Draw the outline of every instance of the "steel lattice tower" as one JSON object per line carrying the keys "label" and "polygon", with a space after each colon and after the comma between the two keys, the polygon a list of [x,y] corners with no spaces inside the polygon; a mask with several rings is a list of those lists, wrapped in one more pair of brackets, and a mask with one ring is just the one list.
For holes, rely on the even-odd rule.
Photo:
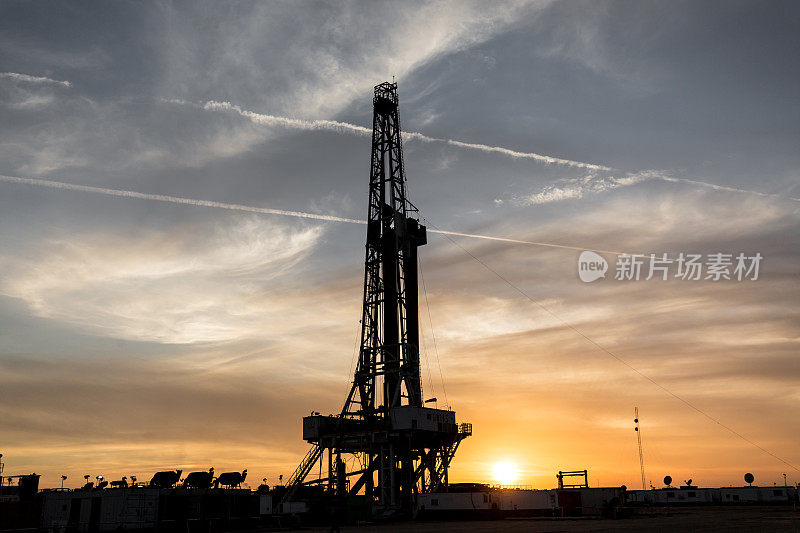
{"label": "steel lattice tower", "polygon": [[[417,493],[447,490],[449,465],[461,440],[471,434],[471,424],[456,425],[454,411],[424,407],[420,382],[417,248],[426,244],[426,228],[418,223],[416,208],[407,200],[396,83],[385,82],[375,87],[363,303],[359,357],[351,389],[340,414],[327,416],[313,414],[303,419],[304,439],[313,445],[289,480],[284,501],[325,496],[347,497],[364,492],[376,513],[410,513],[414,511]],[[321,475],[317,479],[305,480],[319,461]],[[327,454],[327,476],[322,473],[326,450]],[[356,459],[347,463],[347,456]]]}
{"label": "steel lattice tower", "polygon": [[[380,416],[380,412],[404,404],[420,407],[422,403],[420,382],[419,355],[417,260],[417,247],[426,243],[426,229],[407,214],[416,210],[407,202],[396,84],[383,83],[375,87],[368,221],[360,354],[353,387],[343,410],[343,416],[361,416],[366,419]],[[382,376],[382,397],[378,397],[377,383]]]}

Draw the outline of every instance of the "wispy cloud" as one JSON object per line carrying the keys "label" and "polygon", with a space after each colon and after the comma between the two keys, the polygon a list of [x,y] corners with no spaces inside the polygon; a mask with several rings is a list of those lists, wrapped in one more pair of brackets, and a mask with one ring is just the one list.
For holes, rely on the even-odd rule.
{"label": "wispy cloud", "polygon": [[513,203],[517,205],[536,205],[572,199],[582,198],[585,194],[594,193],[600,193],[652,179],[648,176],[643,174],[630,174],[623,178],[617,178],[613,176],[600,176],[593,173],[584,177],[559,180],[555,183],[546,186],[537,192],[513,197]]}
{"label": "wispy cloud", "polygon": [[253,294],[271,286],[271,281],[293,267],[313,250],[323,232],[322,226],[290,227],[259,217],[241,216],[189,229],[179,227],[145,234],[122,242],[112,234],[102,233],[56,235],[50,238],[46,251],[20,249],[11,257],[5,258],[0,293],[24,301],[35,315],[67,323],[89,333],[116,338],[174,344],[230,341],[242,338],[259,338],[290,326],[275,327],[278,322],[289,315],[297,299],[274,289],[268,298],[253,300]]}
{"label": "wispy cloud", "polygon": [[39,84],[59,85],[65,87],[70,87],[72,86],[71,82],[62,80],[57,80],[45,77],[12,72],[0,72],[0,78],[4,78],[26,83]]}
{"label": "wispy cloud", "polygon": [[572,199],[579,199],[588,194],[597,194],[644,182],[657,180],[673,183],[681,183],[723,192],[729,192],[754,195],[769,198],[779,198],[796,202],[800,202],[800,198],[793,197],[720,185],[691,179],[673,177],[664,171],[647,170],[636,172],[630,172],[622,177],[608,176],[603,176],[593,173],[581,178],[562,179],[533,193],[515,196],[512,200],[515,205],[526,206],[544,204]]}

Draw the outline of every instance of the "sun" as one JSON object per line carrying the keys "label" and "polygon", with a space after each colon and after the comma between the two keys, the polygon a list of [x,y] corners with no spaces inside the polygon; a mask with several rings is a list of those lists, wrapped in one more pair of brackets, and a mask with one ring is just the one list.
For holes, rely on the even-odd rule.
{"label": "sun", "polygon": [[501,484],[506,485],[511,484],[517,479],[518,475],[517,467],[513,463],[507,462],[499,462],[494,465],[493,472],[494,479]]}

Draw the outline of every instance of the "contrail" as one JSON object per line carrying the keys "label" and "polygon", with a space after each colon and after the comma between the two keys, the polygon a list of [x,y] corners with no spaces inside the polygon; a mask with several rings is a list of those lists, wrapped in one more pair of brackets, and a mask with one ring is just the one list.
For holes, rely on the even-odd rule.
{"label": "contrail", "polygon": [[[50,180],[0,175],[0,181],[10,183],[22,184],[57,189],[93,193],[122,198],[150,200],[191,206],[206,207],[254,213],[287,216],[308,219],[366,225],[366,220],[355,219],[297,211],[283,210],[220,202],[165,195],[144,193],[134,191],[82,185]],[[431,233],[481,239],[502,242],[581,251],[588,250],[622,256],[623,252],[619,252],[578,247],[551,243],[521,240],[485,235],[458,232],[434,229],[427,229]]]}
{"label": "contrail", "polygon": [[271,214],[326,221],[365,224],[367,223],[362,220],[302,212],[282,210],[219,202],[164,195],[143,193],[133,191],[81,185],[49,180],[16,177],[0,175],[0,181],[38,186],[66,190],[86,192],[118,197],[150,200],[202,207],[208,207],[264,214]]}
{"label": "contrail", "polygon": [[[338,133],[350,133],[361,136],[370,136],[372,133],[372,129],[348,123],[329,120],[307,120],[262,114],[242,109],[240,106],[226,102],[209,101],[202,105],[203,109],[216,111],[220,110],[233,111],[259,125],[278,126],[308,131],[321,130],[332,131]],[[181,103],[187,103],[179,100],[172,100],[172,102]]]}
{"label": "contrail", "polygon": [[643,256],[643,254],[629,254],[625,252],[612,251],[581,247],[523,240],[476,234],[464,233],[451,231],[432,229],[428,228],[426,232],[445,235],[456,236],[504,242],[516,244],[520,244],[551,247],[565,249],[581,251],[592,251],[600,253],[605,253],[615,255],[628,255]]}
{"label": "contrail", "polygon": [[[243,109],[239,106],[228,102],[209,101],[201,106],[204,110],[225,111],[233,111],[257,124],[273,126],[278,126],[304,130],[325,130],[340,133],[349,133],[361,136],[370,136],[373,129],[345,122],[326,120],[305,120],[258,113]],[[597,170],[610,171],[611,167],[565,159],[529,152],[523,152],[512,150],[507,148],[433,137],[416,132],[403,132],[405,140],[413,139],[429,143],[443,143],[459,148],[501,154],[509,157],[518,159],[522,158],[535,160],[548,164],[554,164],[590,170]],[[171,100],[171,102],[185,104],[189,103],[181,100]]]}
{"label": "contrail", "polygon": [[684,183],[720,191],[751,194],[771,198],[781,198],[791,200],[796,202],[800,202],[800,198],[784,196],[779,194],[762,192],[725,186],[683,178],[676,178],[664,175],[656,175],[651,179],[658,179],[669,182],[678,183]]}
{"label": "contrail", "polygon": [[[660,180],[677,183],[681,182],[714,190],[753,194],[765,197],[787,198],[780,195],[730,187],[682,178],[675,178],[656,171],[643,171],[628,174],[626,178],[612,178],[600,188],[572,187],[567,188],[549,187],[541,192],[523,199],[523,203],[545,203],[571,198],[579,198],[586,192],[601,192],[605,190],[633,184],[641,181]],[[199,107],[206,110],[219,111],[232,111],[259,125],[278,126],[307,131],[330,131],[338,133],[347,133],[359,136],[371,136],[372,129],[346,122],[327,120],[306,120],[259,113],[243,109],[239,106],[229,102],[209,101]],[[612,167],[565,159],[529,152],[522,152],[503,147],[433,137],[417,132],[403,132],[405,139],[412,139],[428,143],[442,143],[459,148],[499,154],[518,159],[530,159],[549,164],[553,164],[595,171],[615,171]],[[198,105],[181,100],[169,100],[170,102],[186,105]],[[789,200],[800,201],[797,197]]]}
{"label": "contrail", "polygon": [[[605,179],[601,187],[574,186],[566,188],[551,186],[547,187],[541,192],[521,199],[522,203],[542,204],[572,198],[580,198],[586,192],[597,192],[633,184],[641,181],[658,180],[680,183],[685,183],[718,191],[737,192],[773,198],[787,198],[778,194],[766,193],[682,178],[674,178],[661,172],[648,170],[639,172],[629,172],[627,177]],[[372,129],[347,122],[342,122],[335,120],[307,120],[271,115],[249,111],[229,102],[219,102],[211,100],[200,106],[184,100],[166,100],[173,103],[196,106],[209,111],[232,111],[256,124],[268,126],[277,126],[307,131],[318,131],[322,130],[368,137],[372,134]],[[403,137],[429,143],[442,143],[459,148],[499,154],[516,159],[530,159],[551,165],[560,165],[594,171],[616,171],[610,167],[544,155],[531,152],[521,152],[500,146],[493,146],[439,138],[412,131],[403,133]],[[788,198],[799,203],[800,198]]]}

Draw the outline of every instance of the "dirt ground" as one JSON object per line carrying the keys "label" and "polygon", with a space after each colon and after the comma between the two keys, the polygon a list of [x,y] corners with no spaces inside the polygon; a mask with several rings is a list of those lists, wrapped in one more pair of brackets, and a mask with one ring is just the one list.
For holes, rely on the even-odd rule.
{"label": "dirt ground", "polygon": [[[616,520],[583,518],[573,519],[511,519],[488,521],[417,522],[400,524],[370,525],[342,527],[341,532],[355,532],[364,533],[374,531],[380,533],[403,532],[440,533],[457,532],[504,532],[519,531],[542,532],[604,532],[631,531],[642,532],[683,531],[724,532],[738,531],[759,532],[800,532],[800,508],[796,511],[790,506],[738,506],[734,507],[701,507],[643,510],[634,517]],[[315,532],[329,532],[330,528],[310,528]]]}

